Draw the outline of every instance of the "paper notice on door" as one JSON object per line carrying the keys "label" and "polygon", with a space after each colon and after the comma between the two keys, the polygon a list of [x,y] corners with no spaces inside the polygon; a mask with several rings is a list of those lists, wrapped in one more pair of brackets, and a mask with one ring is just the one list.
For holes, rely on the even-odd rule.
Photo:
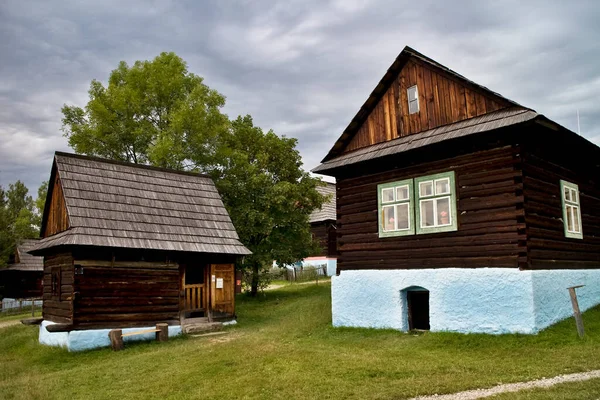
{"label": "paper notice on door", "polygon": [[217,278],[216,281],[216,288],[218,289],[222,289],[223,287],[223,279],[221,278]]}

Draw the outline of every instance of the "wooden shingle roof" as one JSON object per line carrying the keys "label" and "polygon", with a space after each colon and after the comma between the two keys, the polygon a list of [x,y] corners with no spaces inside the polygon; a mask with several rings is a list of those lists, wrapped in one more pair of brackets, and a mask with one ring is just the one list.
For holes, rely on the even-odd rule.
{"label": "wooden shingle roof", "polygon": [[69,229],[41,240],[32,251],[36,252],[52,247],[70,245],[83,245],[173,251],[246,255],[251,253],[240,241],[213,181],[205,175],[170,170],[154,167],[57,152],[54,161],[54,167],[62,186],[69,222]]}
{"label": "wooden shingle roof", "polygon": [[24,239],[16,248],[15,263],[9,265],[5,270],[32,271],[43,271],[43,257],[31,255],[27,252],[38,244],[38,239]]}
{"label": "wooden shingle roof", "polygon": [[318,186],[317,191],[322,195],[329,196],[329,200],[323,203],[322,207],[318,210],[313,211],[310,216],[310,223],[315,223],[330,220],[336,221],[336,185],[328,182],[326,186]]}

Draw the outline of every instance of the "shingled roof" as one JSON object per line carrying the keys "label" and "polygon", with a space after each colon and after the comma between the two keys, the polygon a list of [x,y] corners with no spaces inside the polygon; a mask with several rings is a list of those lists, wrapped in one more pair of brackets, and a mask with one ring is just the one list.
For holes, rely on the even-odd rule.
{"label": "shingled roof", "polygon": [[25,239],[16,247],[15,258],[15,262],[9,265],[5,270],[32,271],[43,271],[43,257],[31,255],[27,252],[38,244],[38,239]]}
{"label": "shingled roof", "polygon": [[[54,159],[53,171],[50,181],[52,186],[57,173],[62,187],[70,226],[67,230],[40,240],[33,253],[56,246],[79,245],[175,251],[246,255],[251,253],[240,241],[213,181],[208,177],[200,174],[176,171],[141,165],[57,152]],[[52,193],[51,186],[47,193]]]}
{"label": "shingled roof", "polygon": [[318,192],[323,195],[330,196],[330,199],[324,203],[321,209],[313,211],[310,217],[310,223],[314,223],[321,222],[329,220],[336,220],[336,185],[328,182],[326,186],[318,186],[317,189]]}

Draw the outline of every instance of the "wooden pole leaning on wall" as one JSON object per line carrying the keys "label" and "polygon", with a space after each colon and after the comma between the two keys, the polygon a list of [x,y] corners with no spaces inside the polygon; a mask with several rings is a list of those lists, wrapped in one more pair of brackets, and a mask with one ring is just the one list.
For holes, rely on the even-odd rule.
{"label": "wooden pole leaning on wall", "polygon": [[582,287],[586,285],[579,285],[568,288],[569,292],[574,313],[574,316],[576,323],[578,334],[581,339],[585,335],[583,322],[581,314],[579,307],[576,293],[575,289]]}

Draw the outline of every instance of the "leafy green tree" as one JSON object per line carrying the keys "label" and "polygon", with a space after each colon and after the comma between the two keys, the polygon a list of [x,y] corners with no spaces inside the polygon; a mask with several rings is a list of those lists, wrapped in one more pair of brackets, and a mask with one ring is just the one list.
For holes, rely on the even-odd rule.
{"label": "leafy green tree", "polygon": [[310,231],[309,216],[314,209],[321,206],[324,198],[314,189],[320,182],[303,171],[300,155],[296,149],[297,140],[278,136],[271,131],[265,133],[254,125],[250,116],[240,117],[231,123],[221,110],[225,103],[224,97],[204,84],[202,78],[188,72],[186,63],[173,53],[163,53],[151,61],[138,61],[130,68],[124,61],[111,73],[107,88],[95,80],[91,83],[89,93],[90,99],[85,108],[64,105],[63,110],[62,129],[69,141],[69,145],[78,153],[137,163],[145,163],[168,168],[207,172],[213,177],[242,241],[253,253],[238,266],[252,274],[251,294],[256,295],[262,270],[268,268],[275,259],[281,264],[293,263],[309,255],[315,248]]}
{"label": "leafy green tree", "polygon": [[203,83],[203,78],[189,72],[186,63],[173,52],[161,54],[151,61],[137,61],[130,67],[123,61],[111,72],[107,87],[97,80],[92,80],[89,91],[89,101],[84,109],[76,106],[63,105],[62,129],[72,148],[79,153],[137,163],[148,163],[158,166],[176,169],[188,169],[209,164],[216,150],[219,135],[227,129],[228,117],[220,112],[226,101],[223,96]]}
{"label": "leafy green tree", "polygon": [[41,224],[47,195],[48,187],[49,182],[44,180],[38,189],[37,197],[35,201],[35,207],[37,212],[34,218],[34,224],[39,228],[41,228]]}
{"label": "leafy green tree", "polygon": [[[9,185],[9,189],[6,191],[0,188],[0,265],[5,265],[10,255],[14,250],[15,247],[22,239],[39,237],[40,221],[39,215],[41,210],[36,208],[40,194],[47,190],[47,183],[42,184],[38,192],[38,200],[34,201],[32,197],[28,194],[28,190],[24,183],[19,180],[14,183]],[[41,211],[43,213],[43,205]]]}
{"label": "leafy green tree", "polygon": [[310,229],[309,216],[313,210],[322,206],[324,197],[315,190],[320,181],[301,169],[302,164],[300,154],[296,149],[297,139],[280,137],[272,131],[265,133],[258,127],[254,127],[251,116],[239,117],[232,122],[231,129],[223,140],[223,146],[220,150],[218,167],[209,172],[215,182],[242,242],[254,253],[244,258],[238,267],[251,273],[251,295],[256,296],[262,271],[270,268],[274,259],[280,265],[293,263],[307,256],[314,251],[316,245],[313,241]]}

